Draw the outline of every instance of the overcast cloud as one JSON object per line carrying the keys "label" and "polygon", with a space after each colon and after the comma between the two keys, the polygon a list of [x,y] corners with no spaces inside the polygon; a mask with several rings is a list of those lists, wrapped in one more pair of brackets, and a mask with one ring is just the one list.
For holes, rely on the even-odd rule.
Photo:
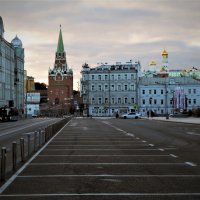
{"label": "overcast cloud", "polygon": [[45,0],[41,1],[19,0],[8,0],[4,1],[0,0],[0,15],[4,19],[5,37],[9,42],[17,35],[22,40],[25,51],[26,60],[25,67],[29,75],[33,76],[38,81],[47,83],[48,73],[48,68],[53,66],[54,62],[57,45],[59,29],[59,25],[62,24],[62,28],[64,44],[67,55],[68,65],[74,70],[74,89],[77,89],[76,84],[80,77],[80,73],[83,63],[86,62],[91,66],[95,67],[97,63],[102,62],[113,63],[117,61],[125,62],[131,59],[140,60],[143,68],[148,65],[150,60],[156,60],[158,64],[161,63],[161,53],[165,47],[169,54],[169,68],[176,68],[181,69],[195,67],[199,68],[200,64],[200,11],[200,0],[90,0],[67,0],[59,1]]}

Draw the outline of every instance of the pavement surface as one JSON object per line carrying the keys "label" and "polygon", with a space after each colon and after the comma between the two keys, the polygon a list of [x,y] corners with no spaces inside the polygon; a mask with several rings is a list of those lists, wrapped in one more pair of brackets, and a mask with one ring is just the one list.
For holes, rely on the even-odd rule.
{"label": "pavement surface", "polygon": [[[112,199],[119,200],[123,199],[132,200],[140,199],[145,200],[191,200],[200,199],[200,175],[199,168],[193,163],[184,161],[172,152],[174,148],[159,148],[132,133],[119,128],[118,126],[105,119],[90,119],[76,118],[72,120],[59,132],[38,152],[13,176],[0,188],[0,199],[5,200],[40,200],[44,199],[53,200],[110,200]],[[138,122],[143,123],[143,121],[135,121]],[[126,123],[132,122],[127,120]],[[122,123],[122,121],[115,121]]]}

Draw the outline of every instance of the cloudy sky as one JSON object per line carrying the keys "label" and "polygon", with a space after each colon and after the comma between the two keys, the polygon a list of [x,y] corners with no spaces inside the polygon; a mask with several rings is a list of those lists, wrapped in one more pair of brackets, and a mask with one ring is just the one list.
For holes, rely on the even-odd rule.
{"label": "cloudy sky", "polygon": [[33,0],[0,0],[0,15],[3,19],[5,31],[5,37],[9,42],[17,35],[22,40],[25,51],[25,68],[28,72],[28,75],[35,77],[35,81],[48,83],[48,69],[53,66],[54,62],[57,45],[59,30],[59,25],[62,24],[63,38],[68,64],[74,70],[74,89],[77,89],[77,82],[79,81],[81,68],[83,63],[87,62],[90,66],[94,67],[100,62],[114,63],[118,61],[125,62],[131,60],[140,60],[143,68],[148,65],[150,60],[156,60],[158,64],[161,63],[161,53],[165,47],[169,54],[169,63],[170,69],[176,68],[181,69],[195,67],[200,69],[200,1],[198,0],[90,0]]}

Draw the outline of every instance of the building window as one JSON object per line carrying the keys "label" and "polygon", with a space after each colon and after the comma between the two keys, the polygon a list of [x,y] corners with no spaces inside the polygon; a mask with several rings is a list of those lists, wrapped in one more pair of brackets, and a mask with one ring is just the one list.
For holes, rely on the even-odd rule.
{"label": "building window", "polygon": [[100,98],[98,98],[98,104],[102,104],[102,99]]}
{"label": "building window", "polygon": [[164,92],[162,88],[161,90],[161,94],[165,93]]}
{"label": "building window", "polygon": [[96,90],[95,89],[95,86],[93,84],[92,86],[92,91]]}
{"label": "building window", "polygon": [[134,74],[131,74],[131,80],[134,80]]}
{"label": "building window", "polygon": [[92,75],[92,80],[94,80],[94,75]]}
{"label": "building window", "polygon": [[149,98],[149,104],[152,104],[152,98]]}
{"label": "building window", "polygon": [[127,74],[125,74],[124,77],[125,80],[127,80]]}
{"label": "building window", "polygon": [[108,104],[108,98],[105,98],[105,104]]}
{"label": "building window", "polygon": [[191,89],[188,89],[188,93],[191,94]]}
{"label": "building window", "polygon": [[193,89],[193,93],[196,94],[196,89]]}
{"label": "building window", "polygon": [[121,98],[118,98],[118,104],[121,104]]}
{"label": "building window", "polygon": [[155,98],[154,100],[154,104],[157,104],[157,100]]}
{"label": "building window", "polygon": [[108,91],[108,85],[105,85],[105,91]]}
{"label": "building window", "polygon": [[95,104],[95,98],[92,98],[92,104]]}
{"label": "building window", "polygon": [[130,85],[130,90],[133,91],[134,89],[134,85]]}
{"label": "building window", "polygon": [[114,80],[114,75],[111,76],[112,80]]}
{"label": "building window", "polygon": [[161,105],[165,104],[164,103],[164,100],[162,98],[161,100]]}
{"label": "building window", "polygon": [[120,80],[121,79],[121,75],[118,75],[118,80]]}
{"label": "building window", "polygon": [[108,80],[108,75],[105,75],[105,80]]}
{"label": "building window", "polygon": [[121,91],[121,85],[118,85],[118,91]]}
{"label": "building window", "polygon": [[196,104],[196,99],[193,99],[193,104]]}
{"label": "building window", "polygon": [[145,90],[142,90],[142,94],[145,94]]}
{"label": "building window", "polygon": [[143,99],[142,102],[143,105],[145,105],[145,99]]}
{"label": "building window", "polygon": [[135,103],[134,98],[131,98],[131,103],[135,104],[133,103]]}
{"label": "building window", "polygon": [[127,102],[127,98],[124,98],[124,104],[127,104],[128,100]]}
{"label": "building window", "polygon": [[116,103],[115,102],[115,98],[112,98],[111,101],[112,104]]}
{"label": "building window", "polygon": [[101,80],[101,75],[98,75],[98,80]]}
{"label": "building window", "polygon": [[156,94],[156,90],[154,90],[154,94]]}
{"label": "building window", "polygon": [[188,104],[191,104],[191,99],[188,99]]}
{"label": "building window", "polygon": [[149,90],[149,94],[151,94],[151,90]]}
{"label": "building window", "polygon": [[101,91],[102,89],[101,90],[101,85],[98,85],[98,90]]}
{"label": "building window", "polygon": [[128,89],[127,85],[124,85],[124,90],[127,91]]}
{"label": "building window", "polygon": [[111,85],[111,90],[114,91],[114,85]]}

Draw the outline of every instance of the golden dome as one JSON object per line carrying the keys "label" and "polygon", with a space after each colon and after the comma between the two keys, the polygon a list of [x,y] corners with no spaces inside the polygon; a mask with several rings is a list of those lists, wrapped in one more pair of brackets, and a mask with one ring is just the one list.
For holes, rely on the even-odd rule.
{"label": "golden dome", "polygon": [[162,57],[164,55],[168,55],[168,52],[164,49],[162,53]]}
{"label": "golden dome", "polygon": [[156,66],[156,61],[152,60],[153,61],[150,61],[149,65],[152,66]]}

